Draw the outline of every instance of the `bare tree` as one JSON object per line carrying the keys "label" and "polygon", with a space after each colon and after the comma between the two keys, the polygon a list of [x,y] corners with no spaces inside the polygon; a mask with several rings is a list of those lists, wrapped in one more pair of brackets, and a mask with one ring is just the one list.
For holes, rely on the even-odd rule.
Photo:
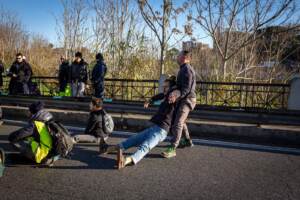
{"label": "bare tree", "polygon": [[254,0],[193,0],[197,14],[193,18],[198,25],[207,32],[213,41],[214,47],[220,58],[220,67],[222,71],[223,79],[226,79],[228,74],[228,61],[243,50],[244,48],[258,40],[262,35],[259,30],[266,27],[274,25],[280,25],[284,26],[288,24],[296,24],[300,13],[295,9],[297,1],[295,0],[283,0],[279,1],[275,0],[264,0],[266,1]]}
{"label": "bare tree", "polygon": [[111,5],[109,5],[113,2],[106,0],[93,0],[90,6],[93,11],[94,11],[96,16],[92,17],[92,28],[93,38],[91,44],[91,46],[94,52],[98,52],[107,48],[110,38],[109,31],[111,20],[112,19],[108,16],[111,16]]}
{"label": "bare tree", "polygon": [[132,70],[137,66],[133,66],[132,61],[137,59],[133,56],[138,56],[141,52],[145,50],[145,37],[144,24],[139,21],[140,14],[134,1],[126,0],[118,0],[114,1],[108,0],[93,0],[91,4],[91,9],[95,12],[95,16],[93,18],[93,37],[92,44],[94,51],[100,51],[104,53],[109,63],[112,76],[123,77],[136,77],[135,74],[138,74],[136,70]]}
{"label": "bare tree", "polygon": [[[140,11],[144,20],[148,26],[154,33],[159,43],[160,47],[160,74],[164,74],[165,69],[164,68],[164,61],[166,53],[168,49],[168,44],[170,40],[174,34],[184,34],[184,31],[179,30],[177,20],[178,15],[185,12],[188,8],[189,4],[186,2],[182,4],[182,6],[176,9],[172,0],[163,0],[161,6],[156,8],[160,9],[155,9],[154,3],[153,5],[147,0],[138,0],[138,3]],[[191,30],[189,30],[186,25],[185,30],[191,34]]]}
{"label": "bare tree", "polygon": [[29,35],[24,29],[20,21],[17,16],[17,14],[9,11],[7,11],[2,8],[0,8],[0,58],[3,62],[7,63],[11,63],[14,59],[15,58],[15,54],[19,51],[26,52],[28,51],[29,43]]}
{"label": "bare tree", "polygon": [[88,30],[88,5],[86,0],[60,0],[63,7],[63,15],[57,18],[57,33],[59,39],[63,45],[65,51],[65,55],[68,59],[73,55],[76,50],[81,50],[89,39]]}

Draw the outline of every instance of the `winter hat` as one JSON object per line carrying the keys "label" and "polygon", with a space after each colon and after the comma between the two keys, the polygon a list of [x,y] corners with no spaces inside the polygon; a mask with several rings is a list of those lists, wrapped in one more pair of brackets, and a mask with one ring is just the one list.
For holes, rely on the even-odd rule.
{"label": "winter hat", "polygon": [[76,57],[82,58],[82,53],[80,52],[76,52],[75,54],[75,58]]}
{"label": "winter hat", "polygon": [[96,59],[102,61],[104,60],[103,55],[101,53],[97,53],[96,55]]}
{"label": "winter hat", "polygon": [[29,111],[33,114],[37,114],[36,113],[44,108],[44,103],[40,101],[32,103],[29,107]]}

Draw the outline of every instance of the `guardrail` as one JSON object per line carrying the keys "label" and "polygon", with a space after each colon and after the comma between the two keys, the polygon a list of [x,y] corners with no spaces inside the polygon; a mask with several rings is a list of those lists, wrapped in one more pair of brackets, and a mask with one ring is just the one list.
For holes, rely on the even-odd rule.
{"label": "guardrail", "polygon": [[[276,84],[254,83],[219,82],[210,82],[198,81],[196,86],[197,98],[197,104],[203,106],[223,107],[228,108],[245,109],[286,110],[290,86],[289,84]],[[113,100],[130,101],[143,101],[158,93],[158,80],[141,80],[119,79],[105,79],[105,97]],[[41,96],[54,96],[58,94],[58,79],[55,77],[33,77],[32,80],[37,86]],[[5,77],[4,80],[4,85],[3,89],[4,93],[8,93],[8,86],[9,78]],[[86,95],[89,96],[93,94],[92,86],[90,84],[86,91]]]}

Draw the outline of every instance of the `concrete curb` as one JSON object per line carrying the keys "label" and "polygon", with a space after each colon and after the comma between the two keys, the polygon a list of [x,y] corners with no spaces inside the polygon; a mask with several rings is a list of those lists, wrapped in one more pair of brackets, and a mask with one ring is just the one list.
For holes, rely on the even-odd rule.
{"label": "concrete curb", "polygon": [[[296,145],[300,145],[300,127],[294,126],[282,126],[262,125],[258,126],[253,124],[238,123],[200,120],[192,119],[187,121],[190,132],[193,136],[208,137],[216,136],[222,138],[246,138],[259,139],[267,141],[277,141]],[[116,113],[112,113],[116,126],[116,130],[131,130],[138,131],[151,126],[151,122],[149,122],[150,116],[137,114]],[[60,121],[66,125],[80,127],[84,127],[88,117],[88,112],[81,111],[67,110],[48,109],[54,116],[56,120]],[[4,119],[19,120],[23,121],[27,119],[27,107],[2,106]]]}

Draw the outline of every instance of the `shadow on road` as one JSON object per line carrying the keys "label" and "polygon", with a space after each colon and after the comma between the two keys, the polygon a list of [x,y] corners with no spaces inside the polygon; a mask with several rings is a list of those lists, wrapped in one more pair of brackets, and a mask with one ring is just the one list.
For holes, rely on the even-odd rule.
{"label": "shadow on road", "polygon": [[92,149],[88,149],[80,147],[81,146],[76,146],[73,150],[71,158],[71,160],[76,160],[81,162],[85,164],[86,165],[77,165],[77,166],[73,164],[68,166],[64,165],[65,166],[55,166],[55,165],[51,168],[58,169],[107,169],[107,170],[111,169],[115,169],[116,160],[111,158],[105,157],[101,155],[99,155],[98,151]]}
{"label": "shadow on road", "polygon": [[8,135],[0,135],[0,141],[7,141],[8,139]]}
{"label": "shadow on road", "polygon": [[27,167],[39,167],[39,165],[37,165],[32,161],[23,156],[19,153],[10,153],[6,154],[6,167],[24,167],[22,166]]}

